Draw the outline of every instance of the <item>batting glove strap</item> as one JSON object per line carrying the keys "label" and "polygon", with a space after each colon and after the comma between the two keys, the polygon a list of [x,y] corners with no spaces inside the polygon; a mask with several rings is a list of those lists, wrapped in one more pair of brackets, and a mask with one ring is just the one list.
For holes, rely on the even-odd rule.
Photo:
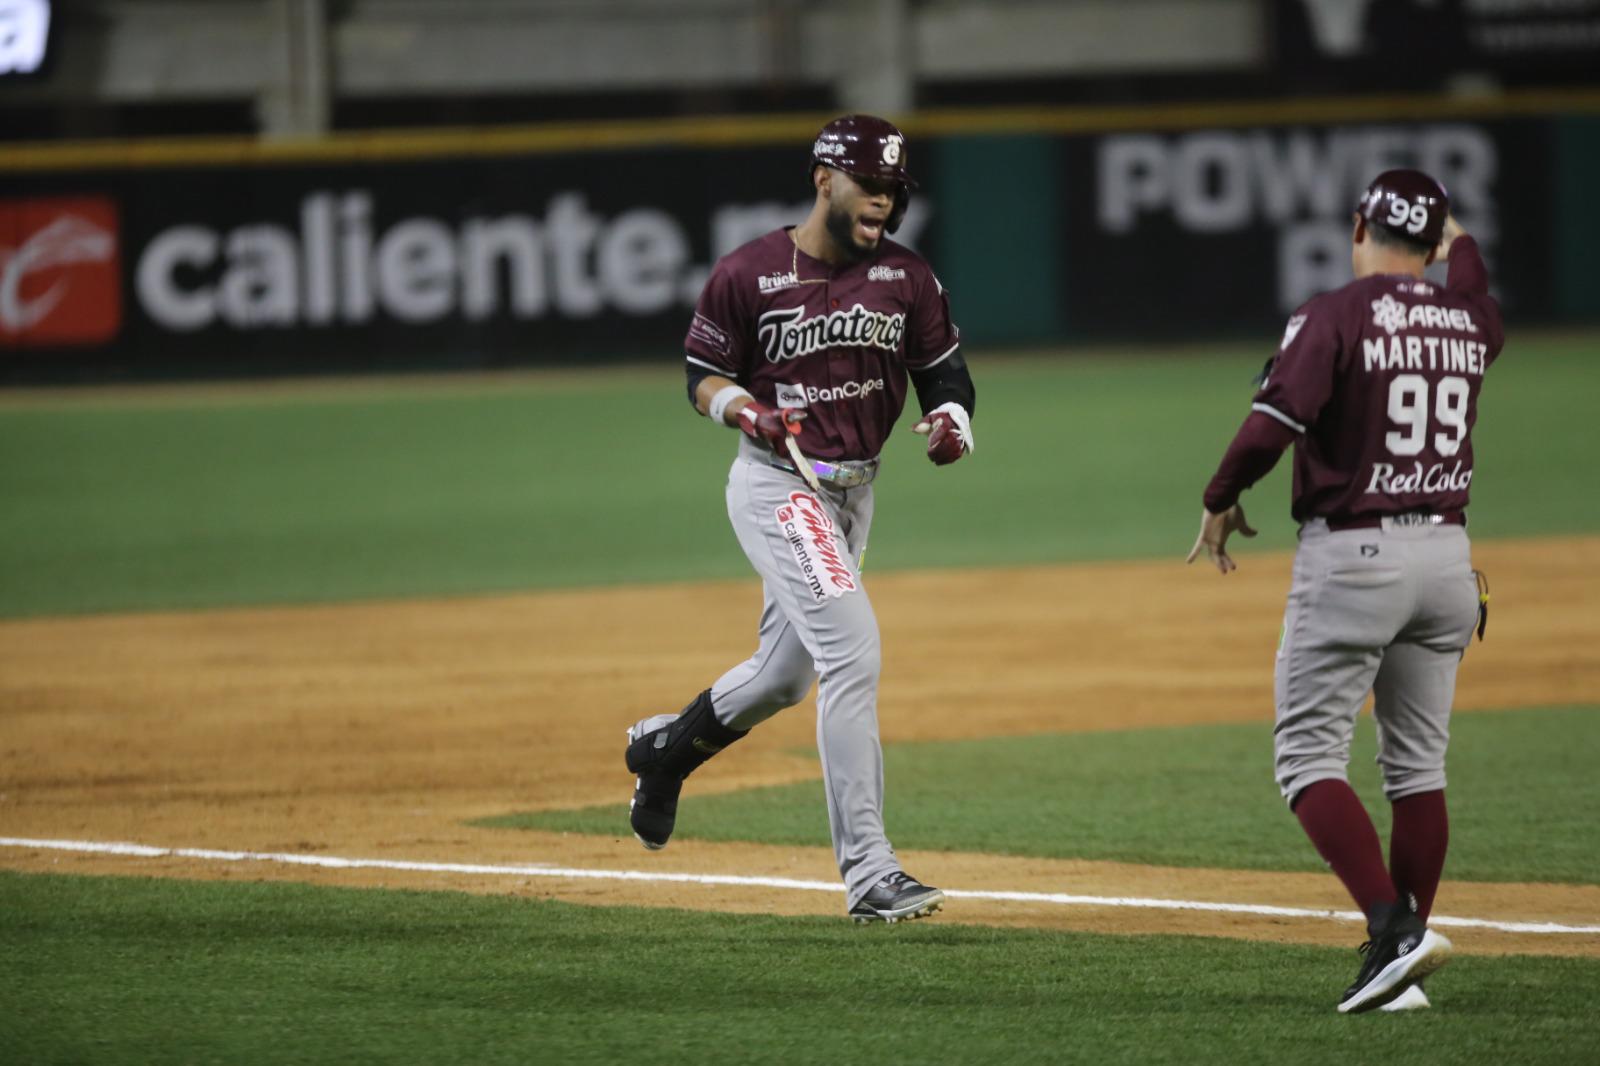
{"label": "batting glove strap", "polygon": [[753,401],[740,409],[737,416],[739,428],[747,435],[772,449],[777,454],[784,454],[786,446],[785,439],[790,433],[799,433],[799,421],[804,418],[804,412],[794,409],[775,410]]}
{"label": "batting glove strap", "polygon": [[930,411],[913,427],[913,431],[928,436],[927,453],[929,460],[938,465],[946,465],[956,461],[975,449],[969,413],[957,403],[948,402]]}
{"label": "batting glove strap", "polygon": [[955,402],[947,402],[931,411],[929,417],[942,414],[947,415],[953,424],[953,429],[965,453],[975,452],[975,445],[969,412]]}

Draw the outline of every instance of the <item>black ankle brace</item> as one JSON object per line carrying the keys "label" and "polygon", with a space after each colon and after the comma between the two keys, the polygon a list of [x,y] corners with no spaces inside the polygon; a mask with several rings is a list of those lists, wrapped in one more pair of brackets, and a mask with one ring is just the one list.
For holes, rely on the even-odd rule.
{"label": "black ankle brace", "polygon": [[633,741],[626,750],[627,767],[632,773],[661,772],[685,778],[711,757],[747,734],[748,730],[735,730],[721,724],[715,717],[709,688],[699,694],[674,721]]}

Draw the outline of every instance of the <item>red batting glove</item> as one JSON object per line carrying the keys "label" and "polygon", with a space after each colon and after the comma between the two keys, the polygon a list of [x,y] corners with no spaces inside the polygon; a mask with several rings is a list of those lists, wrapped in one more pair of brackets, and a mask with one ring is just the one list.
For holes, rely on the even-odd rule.
{"label": "red batting glove", "polygon": [[765,444],[777,455],[787,457],[785,439],[789,434],[798,435],[801,431],[800,422],[807,416],[805,411],[792,408],[775,410],[753,400],[738,411],[737,416],[739,429],[755,441]]}
{"label": "red batting glove", "polygon": [[944,404],[930,412],[913,427],[913,432],[928,436],[927,456],[937,465],[946,465],[975,450],[970,419],[966,410],[955,402]]}

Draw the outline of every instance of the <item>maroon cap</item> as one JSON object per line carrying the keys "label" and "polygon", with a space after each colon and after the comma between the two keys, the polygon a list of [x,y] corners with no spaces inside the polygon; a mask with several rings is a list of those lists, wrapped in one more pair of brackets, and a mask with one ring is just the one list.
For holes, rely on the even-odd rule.
{"label": "maroon cap", "polygon": [[858,177],[892,180],[897,183],[894,207],[885,223],[888,233],[896,232],[908,205],[910,190],[917,185],[906,168],[907,152],[904,134],[892,124],[883,119],[868,115],[847,115],[830,121],[819,133],[813,145],[811,167],[821,164]]}
{"label": "maroon cap", "polygon": [[1419,170],[1397,169],[1384,172],[1376,177],[1368,187],[1357,208],[1357,212],[1370,223],[1404,239],[1423,245],[1432,246],[1439,242],[1450,207],[1448,195],[1442,184]]}

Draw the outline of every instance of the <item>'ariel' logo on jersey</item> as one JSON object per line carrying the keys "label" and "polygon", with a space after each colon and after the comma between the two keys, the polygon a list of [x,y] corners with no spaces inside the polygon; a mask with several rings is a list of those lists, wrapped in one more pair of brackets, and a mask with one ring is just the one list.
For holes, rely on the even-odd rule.
{"label": "'ariel' logo on jersey", "polygon": [[1373,321],[1375,326],[1385,329],[1390,336],[1407,325],[1407,312],[1406,305],[1394,299],[1392,295],[1386,293],[1381,300],[1371,301],[1371,307],[1374,313]]}
{"label": "'ariel' logo on jersey", "polygon": [[847,311],[843,309],[806,318],[804,306],[770,310],[759,316],[757,332],[769,361],[776,363],[782,360],[800,358],[832,347],[869,346],[892,352],[899,349],[904,335],[905,317],[903,313],[887,314],[869,310],[859,302]]}
{"label": "'ariel' logo on jersey", "polygon": [[1478,329],[1466,309],[1419,303],[1409,306],[1396,300],[1388,293],[1381,300],[1371,301],[1375,325],[1384,329],[1392,336],[1399,330],[1407,327],[1477,333]]}
{"label": "'ariel' logo on jersey", "polygon": [[831,597],[836,598],[857,589],[854,572],[840,553],[835,524],[819,500],[811,494],[797,491],[789,495],[788,502],[774,510],[782,534],[790,546],[805,581],[815,600],[820,603]]}

